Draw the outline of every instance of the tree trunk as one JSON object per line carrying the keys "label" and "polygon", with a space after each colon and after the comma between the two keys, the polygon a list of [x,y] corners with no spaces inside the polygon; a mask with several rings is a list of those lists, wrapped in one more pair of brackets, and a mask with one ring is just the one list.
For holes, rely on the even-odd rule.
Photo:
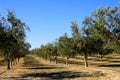
{"label": "tree trunk", "polygon": [[68,55],[66,58],[66,65],[68,65]]}
{"label": "tree trunk", "polygon": [[16,58],[15,60],[16,66],[18,62],[18,61]]}
{"label": "tree trunk", "polygon": [[51,62],[51,56],[49,59],[49,62]]}
{"label": "tree trunk", "polygon": [[15,60],[14,58],[13,63],[13,65],[16,65]]}
{"label": "tree trunk", "polygon": [[87,53],[84,54],[84,55],[85,67],[88,67],[88,61],[87,63],[88,57]]}
{"label": "tree trunk", "polygon": [[100,54],[100,59],[102,63],[103,61],[103,55]]}
{"label": "tree trunk", "polygon": [[7,69],[10,69],[10,60],[8,58],[7,62],[8,61]]}
{"label": "tree trunk", "polygon": [[17,63],[17,60],[15,58],[13,61],[14,65],[18,64]]}
{"label": "tree trunk", "polygon": [[20,57],[18,57],[18,63],[20,61]]}
{"label": "tree trunk", "polygon": [[55,56],[55,62],[57,65],[57,56]]}
{"label": "tree trunk", "polygon": [[11,60],[11,66],[13,66],[13,60]]}

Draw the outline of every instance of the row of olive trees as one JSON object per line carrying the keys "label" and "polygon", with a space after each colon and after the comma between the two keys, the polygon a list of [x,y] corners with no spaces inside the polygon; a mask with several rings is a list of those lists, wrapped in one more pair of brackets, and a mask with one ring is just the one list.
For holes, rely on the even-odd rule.
{"label": "row of olive trees", "polygon": [[[68,64],[68,59],[77,55],[78,54],[83,55],[84,57],[85,62],[85,66],[88,67],[88,62],[87,62],[89,54],[90,55],[94,55],[99,54],[102,62],[102,57],[107,54],[112,53],[119,53],[120,51],[120,8],[118,7],[116,7],[112,9],[109,7],[105,7],[107,8],[100,8],[96,11],[94,11],[90,17],[86,17],[82,23],[82,26],[80,30],[76,22],[72,22],[71,29],[72,27],[72,37],[68,37],[66,33],[57,40],[56,43],[50,43],[46,45],[42,46],[38,49],[37,48],[37,53],[41,56],[46,59],[51,59],[51,57],[55,57],[55,61],[56,60],[58,55],[61,56],[65,56],[66,58],[66,64]],[[36,53],[36,50],[31,51],[35,53]]]}
{"label": "row of olive trees", "polygon": [[18,59],[18,60],[27,53],[30,46],[30,44],[25,42],[25,36],[26,38],[25,30],[29,28],[24,24],[26,23],[23,23],[20,19],[16,18],[13,12],[14,11],[9,11],[7,17],[7,19],[5,19],[5,17],[0,16],[0,56],[4,58],[6,61],[7,59],[8,64],[7,67],[9,70],[11,65],[16,63],[16,59]]}

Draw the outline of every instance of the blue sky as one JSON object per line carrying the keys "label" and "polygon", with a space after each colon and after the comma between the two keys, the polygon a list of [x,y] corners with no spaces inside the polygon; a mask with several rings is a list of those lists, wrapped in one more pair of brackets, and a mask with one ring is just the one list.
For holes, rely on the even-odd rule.
{"label": "blue sky", "polygon": [[110,6],[116,6],[120,5],[120,0],[0,0],[0,14],[3,16],[7,16],[7,11],[8,9],[13,10],[15,11],[16,17],[20,19],[24,22],[30,27],[31,31],[32,32],[27,32],[27,36],[26,40],[31,44],[32,48],[39,48],[41,44],[46,44],[49,42],[50,42],[54,41],[65,33],[66,33],[69,35],[71,35],[71,23],[72,21],[76,21],[79,26],[80,27],[81,27],[81,23],[84,19],[86,16],[90,16],[92,12],[100,7],[100,6],[105,7],[109,5]]}

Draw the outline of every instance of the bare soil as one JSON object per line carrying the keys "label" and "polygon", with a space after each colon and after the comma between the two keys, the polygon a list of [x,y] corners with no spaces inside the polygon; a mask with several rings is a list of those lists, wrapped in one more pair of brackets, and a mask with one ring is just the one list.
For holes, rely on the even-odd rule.
{"label": "bare soil", "polygon": [[36,56],[32,55],[29,56],[31,56],[40,62],[37,64],[41,64],[41,66],[31,67],[26,67],[23,65],[24,61],[24,58],[20,59],[20,60],[19,64],[18,64],[10,70],[6,70],[6,67],[0,67],[0,80],[120,80],[120,75],[119,77],[120,71],[120,67],[99,67],[91,66],[87,68],[83,67],[85,66],[70,64],[71,65],[60,64],[56,64],[53,62],[51,62],[43,60]]}

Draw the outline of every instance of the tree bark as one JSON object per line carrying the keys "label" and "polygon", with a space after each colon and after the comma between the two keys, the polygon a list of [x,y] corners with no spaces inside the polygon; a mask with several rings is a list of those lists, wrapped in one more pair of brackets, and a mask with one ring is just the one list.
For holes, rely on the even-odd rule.
{"label": "tree bark", "polygon": [[88,61],[88,56],[86,52],[84,55],[85,67],[88,67],[88,62],[87,59]]}
{"label": "tree bark", "polygon": [[18,63],[20,61],[20,57],[18,57]]}
{"label": "tree bark", "polygon": [[103,61],[103,55],[100,54],[100,59],[102,63]]}
{"label": "tree bark", "polygon": [[15,60],[13,60],[13,65],[16,65]]}
{"label": "tree bark", "polygon": [[11,59],[11,66],[13,66],[13,61]]}
{"label": "tree bark", "polygon": [[66,58],[66,65],[68,65],[68,55]]}
{"label": "tree bark", "polygon": [[55,62],[57,65],[57,56],[55,56]]}
{"label": "tree bark", "polygon": [[8,58],[7,62],[8,61],[7,69],[10,69],[10,60]]}

